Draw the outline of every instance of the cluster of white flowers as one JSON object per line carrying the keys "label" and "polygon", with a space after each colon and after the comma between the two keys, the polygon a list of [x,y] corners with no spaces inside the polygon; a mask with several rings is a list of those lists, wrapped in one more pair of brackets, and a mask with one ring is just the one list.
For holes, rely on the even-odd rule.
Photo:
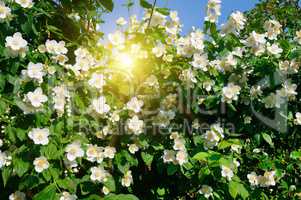
{"label": "cluster of white flowers", "polygon": [[129,119],[127,123],[127,127],[129,131],[136,135],[140,135],[143,131],[144,127],[144,121],[139,119],[140,118],[136,115],[135,115],[130,119]]}
{"label": "cluster of white flowers", "polygon": [[34,166],[36,172],[40,173],[45,170],[49,168],[49,163],[46,157],[42,156],[41,157],[35,158],[33,162]]}
{"label": "cluster of white flowers", "polygon": [[208,199],[209,198],[212,196],[213,196],[213,191],[212,187],[211,187],[207,185],[202,185],[201,190],[200,188],[199,193],[204,195],[204,197]]}
{"label": "cluster of white flowers", "polygon": [[97,181],[102,183],[105,182],[110,174],[102,167],[93,167],[89,170],[91,170],[91,174],[90,179],[93,181]]}
{"label": "cluster of white flowers", "polygon": [[75,57],[75,64],[73,65],[66,65],[65,67],[72,70],[76,76],[80,76],[83,73],[88,72],[90,68],[92,68],[96,67],[98,62],[97,61],[94,57],[86,48],[81,47],[74,51]]}
{"label": "cluster of white flowers", "polygon": [[43,104],[43,103],[47,102],[48,98],[47,96],[43,94],[42,88],[39,87],[37,88],[32,92],[28,92],[25,97],[25,101],[29,102],[34,108],[40,108]]}
{"label": "cluster of white flowers", "polygon": [[6,152],[2,152],[0,149],[0,169],[6,166],[9,166],[11,163],[11,158],[12,160],[11,156],[8,156]]}
{"label": "cluster of white flowers", "polygon": [[252,186],[258,186],[258,185],[262,187],[266,187],[273,186],[276,184],[275,179],[275,171],[267,171],[263,174],[265,175],[256,175],[255,171],[247,175],[247,177],[249,181]]}
{"label": "cluster of white flowers", "polygon": [[130,187],[131,183],[132,185],[133,183],[132,171],[130,170],[126,171],[126,172],[121,180],[121,182],[122,186],[126,187]]}
{"label": "cluster of white flowers", "polygon": [[50,135],[49,129],[47,128],[33,128],[28,134],[29,138],[34,141],[34,145],[35,144],[47,145],[49,142],[48,136]]}
{"label": "cluster of white flowers", "polygon": [[221,27],[223,28],[221,29],[223,33],[228,34],[230,33],[239,34],[240,31],[243,30],[246,22],[246,18],[244,17],[243,13],[237,11],[231,14],[229,19],[227,23]]}
{"label": "cluster of white flowers", "polygon": [[144,105],[143,101],[138,99],[137,97],[133,97],[126,105],[128,110],[130,110],[134,112],[134,113],[138,113],[140,112],[143,105]]}
{"label": "cluster of white flowers", "polygon": [[26,196],[25,193],[18,191],[17,191],[13,193],[11,195],[10,193],[9,200],[26,200]]}
{"label": "cluster of white flowers", "polygon": [[37,64],[30,62],[27,67],[27,70],[23,70],[22,73],[25,76],[33,80],[35,80],[39,82],[37,83],[42,83],[43,81],[43,76],[45,75],[44,68],[43,64],[41,63],[35,63]]}
{"label": "cluster of white flowers", "polygon": [[233,99],[234,101],[238,100],[238,96],[240,93],[241,87],[232,83],[230,83],[222,89],[223,95],[222,97],[222,101],[229,103],[232,103]]}
{"label": "cluster of white flowers", "polygon": [[31,0],[16,0],[14,1],[22,7],[25,8],[31,8],[33,5],[33,1]]}
{"label": "cluster of white flowers", "polygon": [[95,113],[96,111],[97,113],[102,115],[105,114],[110,111],[110,107],[107,103],[106,105],[106,100],[104,96],[101,96],[96,99],[92,100],[92,106],[94,111],[95,109]]}
{"label": "cluster of white flowers", "polygon": [[188,156],[185,145],[185,140],[177,133],[179,132],[173,132],[172,134],[171,132],[170,139],[172,139],[174,141],[173,150],[164,150],[163,159],[164,163],[168,163],[173,162],[171,163],[182,165],[188,162]]}
{"label": "cluster of white flowers", "polygon": [[213,148],[218,145],[218,144],[224,137],[224,131],[222,127],[221,128],[219,124],[212,124],[209,131],[208,129],[203,136],[204,140],[204,147],[205,149],[209,149]]}
{"label": "cluster of white flowers", "polygon": [[11,9],[10,8],[6,6],[4,2],[0,1],[0,22],[9,17],[10,17],[11,13]]}
{"label": "cluster of white flowers", "polygon": [[206,11],[207,15],[205,18],[205,20],[210,22],[212,23],[216,23],[218,19],[218,18],[221,14],[221,1],[219,0],[208,0],[207,7]]}
{"label": "cluster of white flowers", "polygon": [[23,39],[22,34],[18,32],[17,32],[12,35],[14,36],[7,36],[5,40],[6,41],[5,46],[7,49],[10,56],[14,57],[18,56],[25,57],[26,53],[28,49],[28,43],[27,41]]}
{"label": "cluster of white flowers", "polygon": [[233,179],[234,173],[231,167],[230,167],[223,165],[221,166],[222,172],[221,170],[222,177],[224,177],[229,181],[231,181],[232,177]]}
{"label": "cluster of white flowers", "polygon": [[69,98],[70,96],[66,86],[65,85],[61,85],[53,88],[53,96],[54,108],[57,112],[60,115],[64,113],[65,106],[66,102],[66,98]]}
{"label": "cluster of white flowers", "polygon": [[68,144],[65,150],[67,158],[70,161],[75,161],[76,158],[80,158],[84,156],[84,151],[81,147],[81,146],[80,142],[76,141],[77,142],[74,142],[70,144]]}
{"label": "cluster of white flowers", "polygon": [[94,87],[102,91],[103,86],[106,84],[105,77],[103,74],[97,73],[93,73],[91,77],[88,82],[88,84],[92,87]]}
{"label": "cluster of white flowers", "polygon": [[77,196],[75,194],[71,194],[68,192],[64,191],[60,197],[60,199],[58,200],[77,200]]}

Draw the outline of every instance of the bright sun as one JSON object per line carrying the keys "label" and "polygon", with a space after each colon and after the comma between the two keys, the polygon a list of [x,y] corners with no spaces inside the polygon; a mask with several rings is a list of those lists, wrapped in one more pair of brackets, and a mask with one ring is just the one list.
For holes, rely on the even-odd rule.
{"label": "bright sun", "polygon": [[121,66],[120,67],[124,68],[129,69],[133,68],[134,62],[134,60],[131,55],[130,55],[126,53],[122,53],[118,56],[120,57],[116,59],[120,60],[119,61]]}

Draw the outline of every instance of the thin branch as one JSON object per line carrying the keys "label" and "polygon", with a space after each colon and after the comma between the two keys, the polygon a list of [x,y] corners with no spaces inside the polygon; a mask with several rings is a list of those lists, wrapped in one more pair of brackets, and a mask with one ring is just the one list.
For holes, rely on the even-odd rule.
{"label": "thin branch", "polygon": [[156,4],[157,0],[154,0],[153,7],[152,5],[151,13],[148,24],[148,28],[149,28],[153,15]]}

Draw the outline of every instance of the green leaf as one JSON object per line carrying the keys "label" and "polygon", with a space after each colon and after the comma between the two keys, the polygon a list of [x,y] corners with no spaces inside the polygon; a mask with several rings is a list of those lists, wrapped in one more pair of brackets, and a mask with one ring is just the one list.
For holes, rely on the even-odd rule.
{"label": "green leaf", "polygon": [[4,187],[5,187],[12,173],[12,172],[11,168],[6,167],[2,169],[2,178]]}
{"label": "green leaf", "polygon": [[13,167],[18,176],[20,177],[22,176],[29,170],[30,164],[29,162],[26,162],[21,159],[14,159],[13,162]]}
{"label": "green leaf", "polygon": [[140,0],[140,3],[141,7],[148,9],[152,8],[152,3],[151,5],[148,1],[144,0]]}
{"label": "green leaf", "polygon": [[199,161],[206,161],[207,159],[210,155],[209,153],[205,152],[200,152],[193,156],[193,159],[195,159]]}
{"label": "green leaf", "polygon": [[265,133],[262,133],[262,136],[265,141],[272,147],[274,146],[274,144],[271,137],[269,137],[271,136]]}
{"label": "green leaf", "polygon": [[61,153],[57,148],[55,144],[51,143],[50,143],[46,146],[41,148],[41,154],[45,155],[49,160],[53,159],[57,159],[60,158]]}
{"label": "green leaf", "polygon": [[142,158],[146,165],[150,167],[152,163],[154,156],[150,154],[143,152],[141,154]]}
{"label": "green leaf", "polygon": [[53,184],[50,185],[46,187],[41,191],[33,197],[33,200],[55,200],[56,198],[56,186]]}
{"label": "green leaf", "polygon": [[116,189],[115,182],[114,178],[111,176],[109,178],[108,177],[106,182],[104,182],[104,185],[108,188],[110,192],[115,192]]}
{"label": "green leaf", "polygon": [[228,186],[229,192],[231,196],[235,199],[237,197],[238,193],[238,185],[239,183],[232,181],[231,181]]}
{"label": "green leaf", "polygon": [[76,191],[76,185],[77,187],[76,183],[77,184],[75,180],[72,179],[67,177],[68,178],[62,179],[60,179],[56,181],[59,187],[69,191],[72,193],[75,193]]}
{"label": "green leaf", "polygon": [[290,158],[297,160],[298,158],[300,161],[301,157],[301,152],[299,151],[294,151],[290,153]]}
{"label": "green leaf", "polygon": [[129,194],[117,194],[119,195],[113,194],[111,194],[107,196],[103,199],[106,200],[139,200],[136,196]]}
{"label": "green leaf", "polygon": [[105,8],[111,12],[113,11],[114,5],[113,1],[111,0],[98,0],[99,3]]}
{"label": "green leaf", "polygon": [[244,185],[238,182],[232,181],[231,180],[228,186],[229,186],[229,192],[231,196],[235,199],[236,198],[238,194],[244,199],[248,198],[249,194],[249,193],[244,186]]}

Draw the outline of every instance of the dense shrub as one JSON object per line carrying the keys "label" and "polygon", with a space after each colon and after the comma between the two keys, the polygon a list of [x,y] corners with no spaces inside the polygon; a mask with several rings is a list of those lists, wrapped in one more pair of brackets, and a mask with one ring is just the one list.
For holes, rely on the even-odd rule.
{"label": "dense shrub", "polygon": [[301,197],[300,179],[301,155],[299,130],[301,125],[300,100],[299,90],[301,45],[301,14],[297,1],[265,0],[246,13],[234,12],[220,29],[216,24],[220,13],[220,0],[209,0],[203,31],[195,28],[186,36],[180,35],[181,23],[176,11],[155,7],[143,0],[139,2],[147,10],[142,21],[133,16],[127,21],[122,17],[117,20],[118,30],[106,36],[107,44],[98,43],[101,33],[96,31],[97,24],[101,23],[101,13],[113,10],[113,3],[109,1],[46,1],[17,0],[0,3],[0,90],[1,136],[0,167],[2,175],[0,182],[0,199],[68,200],[77,199],[133,200],[143,199],[296,199]]}

